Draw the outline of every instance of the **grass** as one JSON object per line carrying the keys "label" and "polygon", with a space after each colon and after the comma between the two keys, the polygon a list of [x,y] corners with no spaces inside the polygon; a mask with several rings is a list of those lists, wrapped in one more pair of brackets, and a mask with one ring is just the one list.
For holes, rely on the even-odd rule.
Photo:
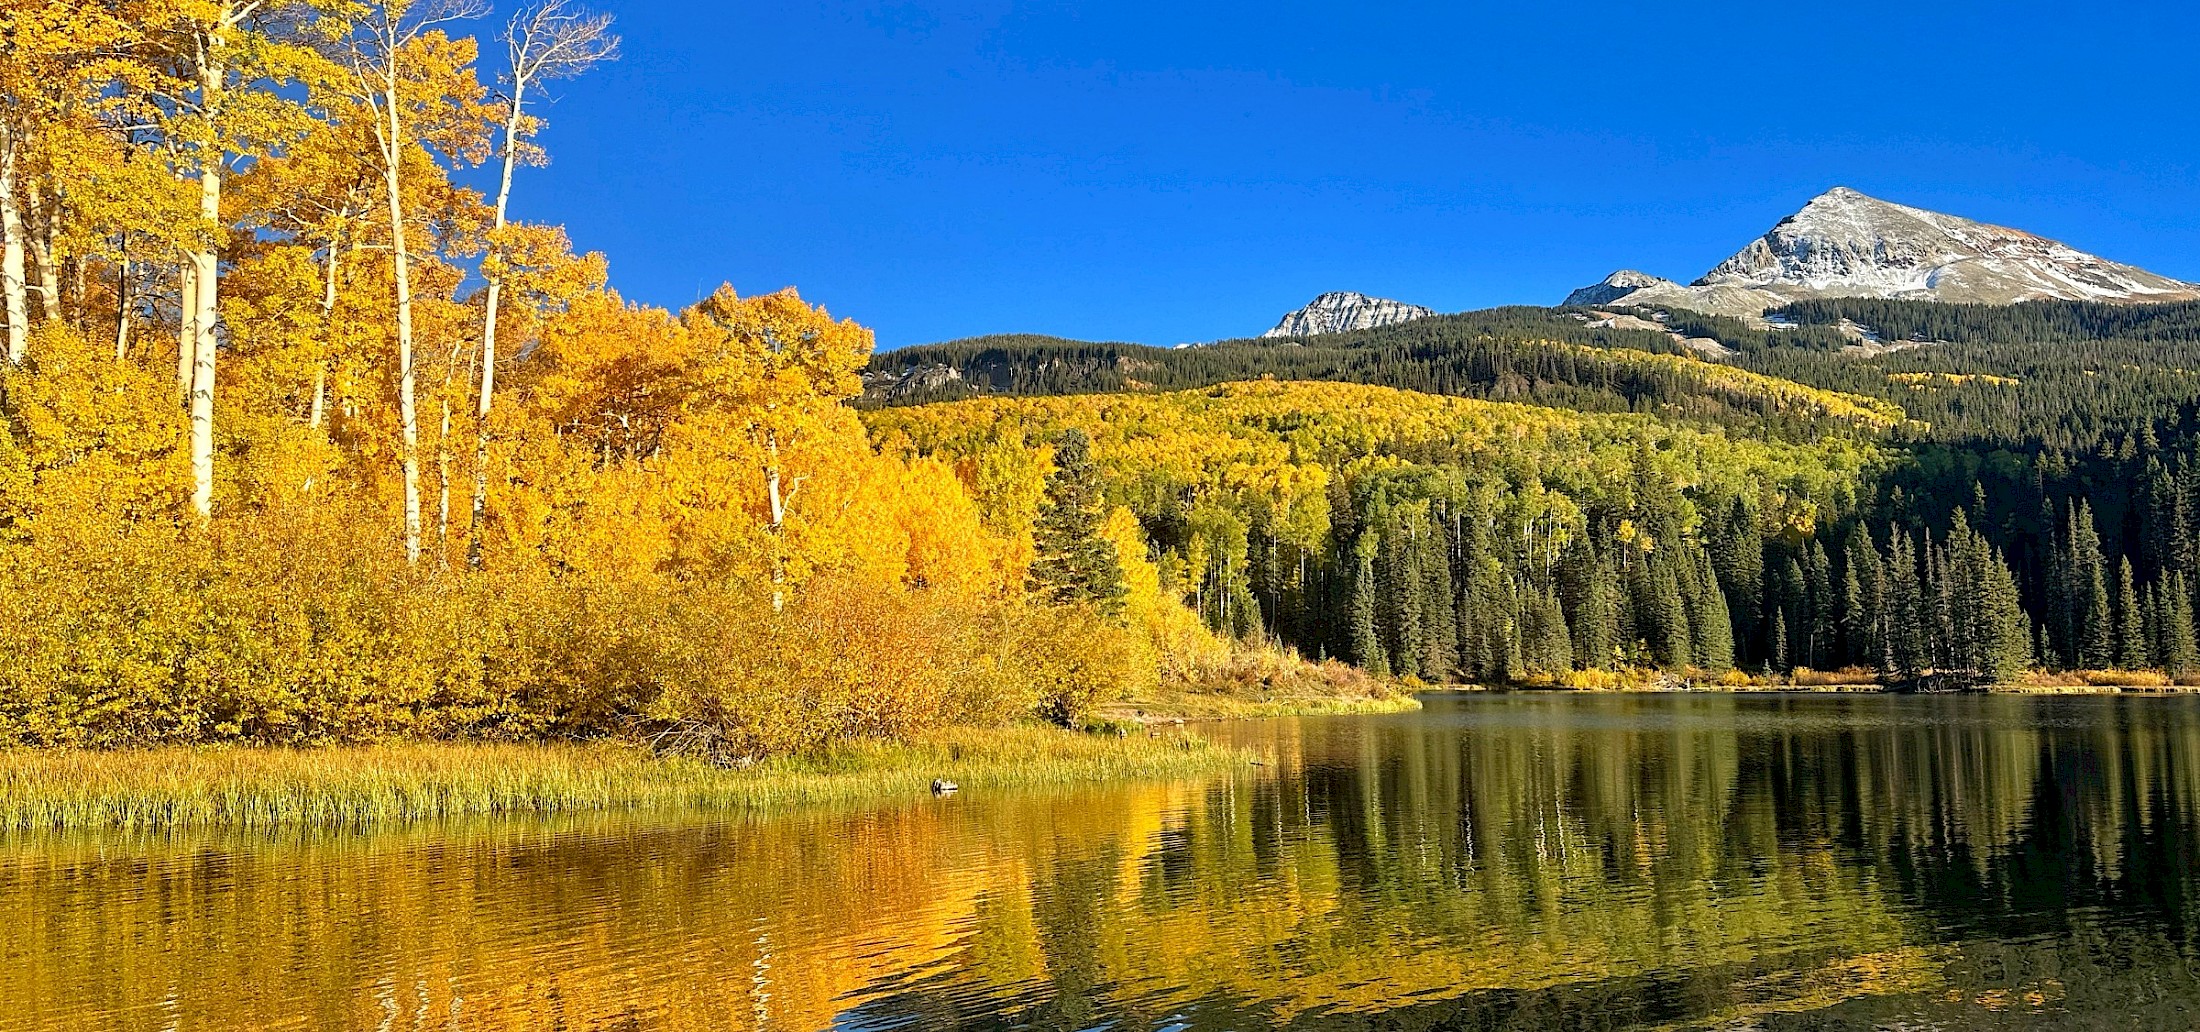
{"label": "grass", "polygon": [[1197,692],[1161,692],[1100,708],[1101,716],[1120,725],[1161,724],[1176,720],[1226,720],[1300,716],[1365,715],[1419,711],[1423,706],[1412,694],[1381,697],[1275,697],[1264,699]]}
{"label": "grass", "polygon": [[1205,664],[1186,680],[1172,680],[1130,699],[1107,702],[1094,715],[1111,725],[1132,728],[1177,720],[1202,720],[1411,712],[1422,707],[1404,684],[1373,678],[1357,668],[1332,660],[1308,662],[1289,650],[1264,647],[1234,648],[1224,661]]}
{"label": "grass", "polygon": [[183,748],[109,752],[0,750],[0,829],[39,830],[308,826],[337,827],[467,816],[657,809],[753,813],[823,803],[865,802],[923,797],[936,777],[957,782],[966,791],[1212,774],[1243,761],[1241,755],[1196,737],[1124,738],[1081,735],[1041,726],[957,731],[917,743],[856,745],[825,756],[778,758],[738,772],[690,761],[656,758],[636,748],[614,744],[399,744],[321,749]]}

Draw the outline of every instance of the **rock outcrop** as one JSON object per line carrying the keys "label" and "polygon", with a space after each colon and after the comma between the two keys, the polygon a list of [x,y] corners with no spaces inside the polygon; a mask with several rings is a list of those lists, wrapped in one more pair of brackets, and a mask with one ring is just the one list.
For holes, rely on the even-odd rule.
{"label": "rock outcrop", "polygon": [[1406,322],[1435,315],[1433,309],[1386,299],[1376,298],[1354,292],[1333,292],[1323,294],[1308,305],[1284,316],[1277,326],[1263,334],[1262,338],[1296,338],[1366,329]]}

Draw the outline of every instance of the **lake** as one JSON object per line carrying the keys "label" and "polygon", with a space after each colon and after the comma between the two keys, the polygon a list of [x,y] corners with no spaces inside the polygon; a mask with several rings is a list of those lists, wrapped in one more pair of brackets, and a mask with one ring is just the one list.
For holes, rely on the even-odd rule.
{"label": "lake", "polygon": [[367,833],[12,836],[0,839],[0,1029],[229,1029],[1503,1029],[2190,1028],[2200,1021],[2200,698],[1517,694],[1434,698],[1421,714],[1266,721],[1204,729],[1263,752],[1266,763],[1212,781],[914,800],[903,807],[735,821],[623,814],[410,827]]}

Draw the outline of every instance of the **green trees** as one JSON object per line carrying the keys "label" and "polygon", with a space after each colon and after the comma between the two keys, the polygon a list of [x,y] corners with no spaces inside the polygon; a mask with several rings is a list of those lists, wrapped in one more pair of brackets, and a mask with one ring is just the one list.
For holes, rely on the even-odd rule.
{"label": "green trees", "polygon": [[2014,578],[1999,551],[1971,529],[1960,509],[1945,547],[1952,637],[1945,650],[1957,666],[1974,679],[1990,682],[2006,681],[2022,673],[2032,662],[2031,625],[2022,608]]}
{"label": "green trees", "polygon": [[1120,615],[1126,591],[1117,547],[1101,532],[1106,513],[1100,472],[1090,456],[1090,438],[1075,428],[1063,432],[1056,441],[1055,468],[1045,480],[1045,497],[1033,527],[1035,557],[1029,568],[1027,589],[1051,605],[1090,604],[1105,615]]}
{"label": "green trees", "polygon": [[2150,590],[2155,616],[2151,622],[2156,634],[2156,651],[2161,667],[2172,676],[2181,676],[2193,672],[2200,657],[2196,657],[2195,631],[2192,594],[2183,573],[2174,571]]}

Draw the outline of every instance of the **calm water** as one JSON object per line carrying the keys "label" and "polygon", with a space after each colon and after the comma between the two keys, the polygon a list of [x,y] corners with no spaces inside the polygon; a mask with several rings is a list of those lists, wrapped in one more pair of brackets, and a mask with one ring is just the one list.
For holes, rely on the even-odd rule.
{"label": "calm water", "polygon": [[1273,762],[1214,782],[924,801],[902,809],[727,824],[628,817],[407,829],[370,835],[0,838],[0,1028],[59,1029],[1751,1029],[2196,1028],[2200,1010],[2200,699],[1500,696],[1436,701],[1421,715],[1270,722],[1218,732],[1270,751]]}

